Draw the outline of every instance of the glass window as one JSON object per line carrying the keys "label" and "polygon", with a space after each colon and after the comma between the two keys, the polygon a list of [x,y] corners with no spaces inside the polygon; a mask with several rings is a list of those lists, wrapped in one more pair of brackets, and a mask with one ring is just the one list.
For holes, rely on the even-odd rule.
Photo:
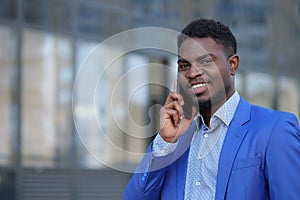
{"label": "glass window", "polygon": [[295,7],[296,15],[297,17],[300,13],[300,1],[296,1],[295,4],[296,4]]}
{"label": "glass window", "polygon": [[17,49],[16,40],[16,36],[14,31],[10,27],[4,26],[0,26],[0,47],[1,45],[0,54],[0,117],[0,125],[1,129],[0,134],[0,165],[4,165],[11,164],[13,155],[13,145],[15,145],[16,137],[17,118],[16,113],[17,93],[17,84],[16,80],[17,76],[16,59],[16,47]]}
{"label": "glass window", "polygon": [[71,1],[65,0],[24,0],[23,3],[24,21],[28,24],[52,30],[64,31],[65,32],[70,32],[71,28],[71,5],[72,5]]}
{"label": "glass window", "polygon": [[10,20],[14,20],[16,17],[16,0],[1,0],[0,13],[0,18],[3,19]]}
{"label": "glass window", "polygon": [[[250,102],[258,105],[274,109],[276,109],[293,113],[299,117],[299,104],[300,100],[299,87],[298,81],[290,77],[282,76],[277,79],[279,80],[274,80],[274,77],[270,75],[265,73],[252,72],[245,75],[245,84],[243,87],[246,91],[242,91]],[[238,85],[242,84],[238,78]]]}
{"label": "glass window", "polygon": [[283,76],[280,80],[279,96],[278,109],[281,110],[291,112],[297,115],[299,120],[300,114],[300,97],[299,90],[300,92],[299,80],[291,79],[293,78]]}
{"label": "glass window", "polygon": [[117,48],[109,46],[101,46],[93,49],[97,44],[92,42],[84,41],[79,41],[78,46],[77,59],[79,60],[80,66],[77,73],[73,96],[73,106],[75,118],[76,129],[82,145],[78,145],[79,165],[84,168],[94,168],[109,167],[117,169],[122,169],[121,165],[130,162],[136,162],[137,158],[134,154],[139,153],[144,153],[145,149],[145,142],[149,129],[142,127],[146,127],[147,107],[149,103],[148,57],[140,54],[130,53],[123,55],[121,51]]}
{"label": "glass window", "polygon": [[[73,100],[73,109],[74,119],[76,130],[78,136],[76,142],[76,149],[78,161],[79,166],[83,168],[101,168],[103,167],[102,163],[97,160],[98,157],[93,152],[99,153],[102,155],[106,147],[102,144],[103,138],[99,133],[97,122],[95,120],[94,109],[92,100],[93,96],[93,91],[96,86],[96,82],[92,82],[91,80],[96,80],[93,78],[96,72],[97,74],[97,69],[101,68],[103,60],[99,60],[97,56],[92,57],[93,51],[97,44],[96,42],[83,40],[79,40],[77,43],[76,60],[77,65],[76,68],[77,73],[76,78],[74,85]],[[106,125],[107,118],[105,114],[101,113],[102,114],[101,118],[105,125]],[[103,90],[101,95],[105,98],[105,91]]]}
{"label": "glass window", "polygon": [[73,76],[73,70],[71,62],[71,57],[72,53],[70,39],[36,30],[27,29],[24,31],[23,42],[23,76],[22,91],[23,89],[22,100],[22,113],[23,125],[22,129],[23,149],[22,148],[23,164],[26,166],[54,166],[66,164],[71,143],[71,133],[72,129],[71,112],[71,96]]}
{"label": "glass window", "polygon": [[245,82],[247,83],[245,87],[246,92],[245,93],[249,101],[255,104],[271,108],[273,107],[272,102],[273,95],[275,88],[274,81],[273,83],[272,76],[264,73],[255,72],[251,72],[246,75],[246,80]]}

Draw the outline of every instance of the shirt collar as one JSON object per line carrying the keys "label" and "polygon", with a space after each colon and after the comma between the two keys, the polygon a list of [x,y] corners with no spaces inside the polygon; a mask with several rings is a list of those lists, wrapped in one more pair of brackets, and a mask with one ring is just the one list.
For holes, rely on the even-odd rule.
{"label": "shirt collar", "polygon": [[213,116],[215,116],[222,120],[228,127],[232,120],[237,107],[240,99],[240,97],[237,91],[235,91],[235,92],[221,107],[217,110]]}

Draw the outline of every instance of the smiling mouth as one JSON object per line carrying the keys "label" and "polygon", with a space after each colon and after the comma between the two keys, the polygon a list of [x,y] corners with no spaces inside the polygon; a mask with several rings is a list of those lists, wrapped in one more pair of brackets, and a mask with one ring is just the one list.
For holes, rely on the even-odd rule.
{"label": "smiling mouth", "polygon": [[198,84],[194,85],[193,84],[192,89],[195,89],[203,87],[207,85],[206,83],[200,83]]}

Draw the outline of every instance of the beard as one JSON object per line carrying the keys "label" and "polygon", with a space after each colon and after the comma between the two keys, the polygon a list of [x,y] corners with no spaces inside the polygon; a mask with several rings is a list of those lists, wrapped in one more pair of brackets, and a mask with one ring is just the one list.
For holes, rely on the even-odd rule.
{"label": "beard", "polygon": [[201,110],[210,108],[212,104],[210,100],[208,101],[206,101],[198,100],[198,108],[200,112]]}
{"label": "beard", "polygon": [[226,93],[227,95],[228,88],[224,88],[219,91],[212,94],[210,94],[210,98],[206,99],[201,99],[201,97],[199,97],[197,98],[197,102],[199,110],[199,111],[204,110],[208,111],[209,108],[210,110],[210,112],[216,111],[216,109],[220,107],[225,101],[226,103],[227,97]]}

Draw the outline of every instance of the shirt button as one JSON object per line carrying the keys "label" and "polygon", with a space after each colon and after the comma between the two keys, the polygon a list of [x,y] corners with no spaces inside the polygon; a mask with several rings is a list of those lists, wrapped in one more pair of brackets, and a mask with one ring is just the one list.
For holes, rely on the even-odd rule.
{"label": "shirt button", "polygon": [[195,184],[196,186],[200,186],[201,183],[198,181],[196,181]]}
{"label": "shirt button", "polygon": [[208,134],[204,134],[204,137],[207,138],[208,136]]}
{"label": "shirt button", "polygon": [[142,176],[142,181],[145,181],[146,179],[146,177]]}

